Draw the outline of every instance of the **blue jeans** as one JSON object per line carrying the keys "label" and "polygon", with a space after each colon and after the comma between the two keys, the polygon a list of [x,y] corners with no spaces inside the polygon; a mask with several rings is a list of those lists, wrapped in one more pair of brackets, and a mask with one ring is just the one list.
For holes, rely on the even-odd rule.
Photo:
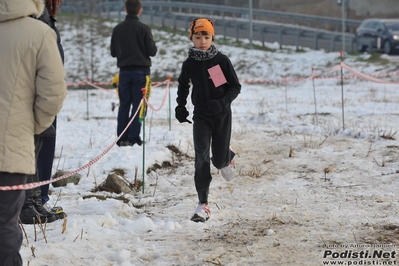
{"label": "blue jeans", "polygon": [[[120,104],[118,113],[117,124],[117,135],[120,136],[123,130],[124,130],[131,119],[136,112],[141,100],[143,97],[142,88],[144,88],[146,84],[146,75],[150,75],[150,71],[136,70],[121,70],[119,76],[119,89],[118,89]],[[139,119],[139,113],[138,113],[127,131],[123,135],[120,139],[118,145],[122,141],[133,141],[139,138],[140,134],[141,126]]]}

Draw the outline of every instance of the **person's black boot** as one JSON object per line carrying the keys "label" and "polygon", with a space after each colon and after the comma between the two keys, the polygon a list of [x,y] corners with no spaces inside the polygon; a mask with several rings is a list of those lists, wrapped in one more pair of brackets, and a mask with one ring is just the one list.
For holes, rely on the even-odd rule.
{"label": "person's black boot", "polygon": [[49,223],[56,221],[57,219],[54,214],[50,213],[47,214],[49,215],[43,215],[37,211],[33,205],[29,206],[24,206],[21,211],[19,216],[22,224],[28,224]]}
{"label": "person's black boot", "polygon": [[58,219],[54,214],[54,213],[48,211],[44,208],[42,204],[36,204],[36,201],[34,207],[38,213],[42,216],[46,217],[48,219],[48,223],[52,222],[49,220],[51,220],[55,219],[54,220]]}
{"label": "person's black boot", "polygon": [[40,188],[35,188],[34,190],[33,201],[33,205],[36,211],[42,216],[48,219],[48,223],[49,223],[58,219],[58,217],[52,212],[45,209],[42,203],[41,195],[41,191]]}

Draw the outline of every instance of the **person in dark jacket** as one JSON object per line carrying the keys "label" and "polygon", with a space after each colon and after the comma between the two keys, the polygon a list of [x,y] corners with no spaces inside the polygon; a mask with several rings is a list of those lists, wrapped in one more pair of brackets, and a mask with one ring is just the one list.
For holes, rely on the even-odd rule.
{"label": "person in dark jacket", "polygon": [[[48,189],[49,191],[49,185],[44,185],[37,188],[26,190],[26,195],[23,207],[20,214],[21,223],[28,224],[38,223],[40,217],[40,221],[44,223],[46,221],[49,223],[54,221],[58,218],[63,218],[65,214],[61,206],[49,206],[45,208],[46,204],[49,200]],[[28,183],[32,182],[45,181],[51,178],[54,156],[56,140],[56,121],[56,116],[51,126],[39,135],[35,135],[35,147],[37,170],[36,174],[28,176]],[[38,19],[45,23],[54,30],[57,36],[57,44],[62,62],[64,62],[64,53],[59,32],[55,24],[56,20],[55,17],[58,9],[61,4],[62,0],[46,0],[44,12]]]}
{"label": "person in dark jacket", "polygon": [[[110,51],[111,56],[117,58],[117,65],[119,69],[119,87],[118,92],[120,103],[117,120],[117,135],[120,136],[135,113],[143,97],[142,88],[145,88],[147,76],[150,76],[151,58],[157,54],[157,49],[150,27],[139,21],[138,17],[142,11],[141,0],[125,0],[125,10],[127,14],[125,20],[117,25],[113,30],[111,38]],[[140,137],[141,123],[137,114],[127,131],[121,136],[117,143],[120,146],[125,146],[142,145],[142,141]]]}
{"label": "person in dark jacket", "polygon": [[[209,189],[212,178],[210,169],[211,163],[220,171],[225,180],[230,181],[234,176],[234,164],[233,159],[235,154],[230,148],[232,120],[231,104],[241,91],[241,87],[234,69],[228,57],[217,50],[213,44],[214,36],[214,26],[212,21],[205,18],[199,18],[192,21],[190,25],[190,39],[194,46],[189,49],[187,59],[183,62],[180,75],[178,79],[177,104],[175,111],[175,116],[180,123],[187,122],[192,123],[186,118],[190,115],[186,107],[190,87],[192,83],[191,101],[194,106],[193,117],[193,139],[195,151],[195,169],[194,180],[199,202],[191,220],[197,222],[204,222],[209,219],[211,214],[208,204],[208,197]],[[213,154],[210,159],[210,150]]]}

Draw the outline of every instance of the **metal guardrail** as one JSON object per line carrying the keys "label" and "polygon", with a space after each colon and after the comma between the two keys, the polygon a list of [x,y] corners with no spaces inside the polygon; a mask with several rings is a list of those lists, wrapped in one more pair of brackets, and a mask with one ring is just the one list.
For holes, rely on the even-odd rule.
{"label": "metal guardrail", "polygon": [[[226,6],[207,4],[180,2],[156,1],[143,1],[142,3],[143,7],[150,8],[150,11],[157,11],[174,13],[199,14],[223,17],[238,18],[246,18],[248,19],[250,12],[249,8]],[[341,31],[342,27],[342,19],[340,18],[328,17],[302,14],[285,12],[274,11],[259,9],[253,9],[252,13],[254,20],[279,22],[284,23],[297,24],[314,28],[336,31]],[[345,23],[348,31],[354,33],[356,28],[360,25],[361,21],[345,19]]]}
{"label": "metal guardrail", "polygon": [[[280,47],[283,45],[293,45],[307,47],[318,50],[322,48],[332,51],[342,50],[342,46],[337,45],[337,43],[342,43],[345,37],[345,51],[355,51],[355,38],[353,33],[356,27],[360,25],[360,21],[354,20],[346,20],[346,25],[349,32],[343,34],[337,30],[342,26],[342,20],[337,18],[271,11],[267,10],[254,9],[252,13],[253,14],[252,23],[254,35],[254,39],[261,41],[263,44],[272,38],[280,43]],[[223,36],[230,36],[238,38],[243,35],[242,31],[248,31],[250,26],[249,21],[249,9],[245,8],[226,6],[192,3],[168,1],[142,1],[144,11],[143,15],[149,16],[150,24],[176,28],[179,21],[186,27],[192,19],[200,15],[211,17],[215,22],[215,27],[219,27],[218,32],[223,32]],[[123,5],[123,0],[81,1],[70,2],[64,0],[59,12],[95,14],[101,14],[109,18],[117,16],[120,20],[124,16]]]}
{"label": "metal guardrail", "polygon": [[[283,45],[294,45],[298,49],[300,46],[307,47],[317,50],[322,48],[320,43],[324,42],[324,49],[332,51],[338,51],[342,50],[342,33],[316,29],[306,27],[297,25],[284,24],[254,21],[253,26],[254,37],[257,37],[256,40],[261,41],[264,47],[267,41],[267,36],[273,36],[272,38],[279,43],[281,49]],[[215,26],[221,34],[219,35],[236,37],[237,41],[240,37],[240,33],[244,32],[244,34],[249,31],[249,24],[247,20],[243,19],[235,19],[223,18],[215,19],[215,17],[207,16],[214,20]],[[158,12],[151,11],[146,13],[148,13],[150,17],[149,22],[155,25],[159,25],[163,27],[170,27],[177,29],[177,25],[178,21],[184,21],[183,25],[189,25],[190,21],[199,16],[178,14],[174,13]],[[345,33],[346,51],[354,51],[355,47],[355,40],[353,34]],[[287,39],[291,40],[289,44],[287,43]],[[307,39],[306,45],[304,45],[305,39]],[[246,35],[241,35],[242,36],[248,37]]]}

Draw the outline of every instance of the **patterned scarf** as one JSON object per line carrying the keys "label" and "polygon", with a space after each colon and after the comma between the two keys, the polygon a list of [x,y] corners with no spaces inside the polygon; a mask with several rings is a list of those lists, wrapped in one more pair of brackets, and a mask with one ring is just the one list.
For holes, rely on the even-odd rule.
{"label": "patterned scarf", "polygon": [[209,49],[206,51],[201,50],[194,47],[191,47],[188,52],[188,56],[198,61],[203,61],[211,59],[215,56],[218,52],[217,48],[213,45],[211,45]]}

